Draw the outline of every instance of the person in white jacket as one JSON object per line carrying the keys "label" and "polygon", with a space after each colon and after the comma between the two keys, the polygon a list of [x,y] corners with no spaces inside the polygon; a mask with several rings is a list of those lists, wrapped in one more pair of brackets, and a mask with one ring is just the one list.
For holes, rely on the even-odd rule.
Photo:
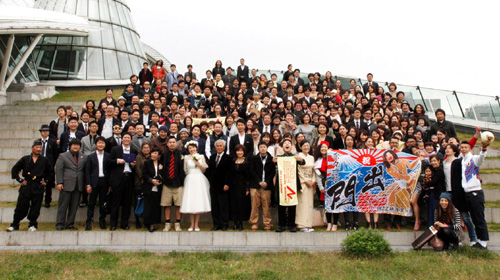
{"label": "person in white jacket", "polygon": [[465,193],[464,201],[466,209],[469,211],[474,225],[477,236],[477,243],[472,246],[481,249],[486,249],[489,238],[487,226],[485,219],[485,200],[484,193],[481,186],[481,181],[479,175],[479,168],[484,161],[487,151],[487,145],[483,145],[482,150],[479,155],[473,155],[471,151],[471,144],[467,141],[462,141],[460,145],[460,157],[455,161],[461,161],[461,185]]}

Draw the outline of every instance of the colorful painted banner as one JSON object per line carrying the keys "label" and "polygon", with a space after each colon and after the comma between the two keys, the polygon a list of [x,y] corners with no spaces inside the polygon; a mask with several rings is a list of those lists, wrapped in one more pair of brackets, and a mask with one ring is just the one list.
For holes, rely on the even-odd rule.
{"label": "colorful painted banner", "polygon": [[339,213],[346,212],[356,212],[390,214],[405,216],[412,216],[412,211],[410,203],[421,169],[421,163],[419,158],[410,154],[389,150],[381,150],[359,149],[357,150],[337,150],[328,152],[328,165],[326,186],[325,205],[327,212]]}
{"label": "colorful painted banner", "polygon": [[279,190],[280,206],[292,206],[298,204],[297,193],[297,187],[296,183],[298,174],[296,172],[296,161],[295,157],[277,157],[279,186],[280,186]]}
{"label": "colorful painted banner", "polygon": [[224,127],[225,123],[225,121],[226,117],[220,117],[218,118],[193,118],[193,125],[195,125],[199,124],[204,121],[207,121],[205,122],[210,123],[211,121],[218,122],[222,123]]}

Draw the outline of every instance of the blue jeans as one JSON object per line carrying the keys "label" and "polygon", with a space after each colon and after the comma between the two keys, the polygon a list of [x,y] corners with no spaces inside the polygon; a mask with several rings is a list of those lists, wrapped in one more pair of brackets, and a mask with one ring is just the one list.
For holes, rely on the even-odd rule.
{"label": "blue jeans", "polygon": [[470,216],[468,211],[461,211],[460,213],[463,219],[467,229],[470,241],[471,242],[477,242],[475,229],[474,228],[471,217]]}

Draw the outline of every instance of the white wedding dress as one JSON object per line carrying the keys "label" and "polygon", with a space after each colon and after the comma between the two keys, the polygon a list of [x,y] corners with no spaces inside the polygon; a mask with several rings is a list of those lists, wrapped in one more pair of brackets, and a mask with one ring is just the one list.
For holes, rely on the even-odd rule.
{"label": "white wedding dress", "polygon": [[[184,188],[182,202],[180,209],[181,213],[205,213],[211,211],[210,193],[209,192],[210,187],[209,182],[198,166],[195,165],[191,155],[187,155],[184,159],[184,170],[186,174],[184,184]],[[200,157],[200,163],[206,168],[208,167],[203,156]]]}

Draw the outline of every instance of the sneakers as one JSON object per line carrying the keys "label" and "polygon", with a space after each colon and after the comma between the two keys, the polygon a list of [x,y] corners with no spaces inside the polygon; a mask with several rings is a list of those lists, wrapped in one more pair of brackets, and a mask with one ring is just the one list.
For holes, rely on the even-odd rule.
{"label": "sneakers", "polygon": [[11,226],[7,228],[6,231],[9,232],[14,232],[12,231],[17,230],[13,227]]}
{"label": "sneakers", "polygon": [[181,232],[182,230],[180,223],[175,223],[174,225],[176,233],[177,232]]}
{"label": "sneakers", "polygon": [[167,232],[170,231],[171,227],[171,224],[169,223],[165,223],[165,229],[164,227],[163,232]]}
{"label": "sneakers", "polygon": [[29,232],[33,232],[37,231],[37,228],[35,226],[31,226],[31,228],[30,226],[28,230]]}

